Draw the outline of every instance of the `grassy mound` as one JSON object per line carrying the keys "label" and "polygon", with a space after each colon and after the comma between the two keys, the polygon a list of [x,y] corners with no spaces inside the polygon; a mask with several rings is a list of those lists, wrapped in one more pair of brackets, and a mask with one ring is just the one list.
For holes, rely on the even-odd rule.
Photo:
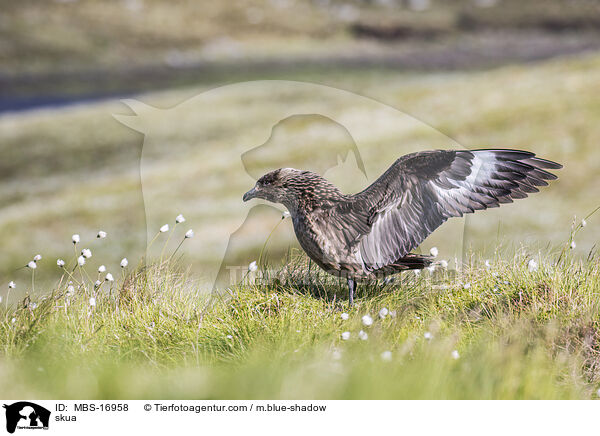
{"label": "grassy mound", "polygon": [[303,259],[296,259],[264,284],[247,276],[245,283],[220,295],[199,294],[187,273],[168,263],[156,264],[124,275],[97,288],[75,270],[70,280],[66,274],[49,296],[24,299],[16,308],[3,307],[0,317],[0,390],[4,397],[60,398],[408,398],[594,398],[599,382],[600,345],[600,262],[593,258],[584,261],[554,256],[542,259],[518,252],[510,262],[490,261],[487,265],[474,261],[455,272],[440,268],[420,274],[406,273],[394,281],[361,284],[356,307],[348,309],[344,285],[304,268]]}

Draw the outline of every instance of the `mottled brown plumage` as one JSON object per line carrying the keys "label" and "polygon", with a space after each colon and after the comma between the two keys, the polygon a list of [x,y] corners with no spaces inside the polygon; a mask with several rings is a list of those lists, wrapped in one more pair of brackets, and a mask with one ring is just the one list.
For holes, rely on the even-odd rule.
{"label": "mottled brown plumage", "polygon": [[347,275],[352,305],[356,278],[370,277],[381,273],[388,274],[410,269],[421,269],[433,263],[431,257],[409,253],[431,233],[449,218],[511,202],[515,199],[524,198],[558,177],[545,170],[562,168],[560,164],[535,157],[533,153],[515,150],[436,150],[409,154],[400,158],[381,176],[363,191],[352,195],[344,195],[333,185],[318,175],[308,171],[284,168],[273,171],[260,178],[253,189],[247,192],[242,199],[260,198],[284,205],[290,212],[298,241],[309,257],[330,274],[342,274]]}

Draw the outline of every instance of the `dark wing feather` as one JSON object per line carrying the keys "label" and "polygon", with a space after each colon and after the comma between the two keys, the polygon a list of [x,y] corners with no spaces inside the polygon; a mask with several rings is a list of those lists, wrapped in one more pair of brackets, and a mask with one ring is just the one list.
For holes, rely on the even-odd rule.
{"label": "dark wing feather", "polygon": [[365,190],[351,197],[337,208],[335,221],[349,245],[357,244],[366,271],[377,270],[396,261],[418,246],[426,237],[449,218],[511,202],[515,199],[524,198],[557,177],[546,170],[562,168],[560,164],[535,157],[534,153],[514,150],[437,150],[411,154],[401,157],[377,180]]}

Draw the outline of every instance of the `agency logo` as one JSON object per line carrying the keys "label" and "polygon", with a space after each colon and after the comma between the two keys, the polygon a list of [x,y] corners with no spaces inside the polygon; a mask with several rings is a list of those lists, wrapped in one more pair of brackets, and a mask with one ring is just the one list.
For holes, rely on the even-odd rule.
{"label": "agency logo", "polygon": [[14,433],[16,429],[48,429],[50,416],[51,412],[46,408],[31,402],[22,401],[7,405],[2,405],[6,410],[6,428],[9,433]]}

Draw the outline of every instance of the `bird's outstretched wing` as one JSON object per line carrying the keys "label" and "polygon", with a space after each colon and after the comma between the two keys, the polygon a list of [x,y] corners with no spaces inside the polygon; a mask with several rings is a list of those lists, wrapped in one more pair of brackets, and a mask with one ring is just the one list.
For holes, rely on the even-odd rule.
{"label": "bird's outstretched wing", "polygon": [[441,150],[413,153],[399,158],[384,174],[365,190],[348,198],[348,202],[340,205],[336,213],[338,224],[349,244],[357,244],[366,271],[374,271],[394,262],[418,246],[424,239],[449,218],[511,202],[515,199],[527,197],[529,193],[538,192],[538,186],[545,186],[557,176],[545,170],[562,168],[560,164],[539,158],[527,151],[482,149],[478,150]]}

